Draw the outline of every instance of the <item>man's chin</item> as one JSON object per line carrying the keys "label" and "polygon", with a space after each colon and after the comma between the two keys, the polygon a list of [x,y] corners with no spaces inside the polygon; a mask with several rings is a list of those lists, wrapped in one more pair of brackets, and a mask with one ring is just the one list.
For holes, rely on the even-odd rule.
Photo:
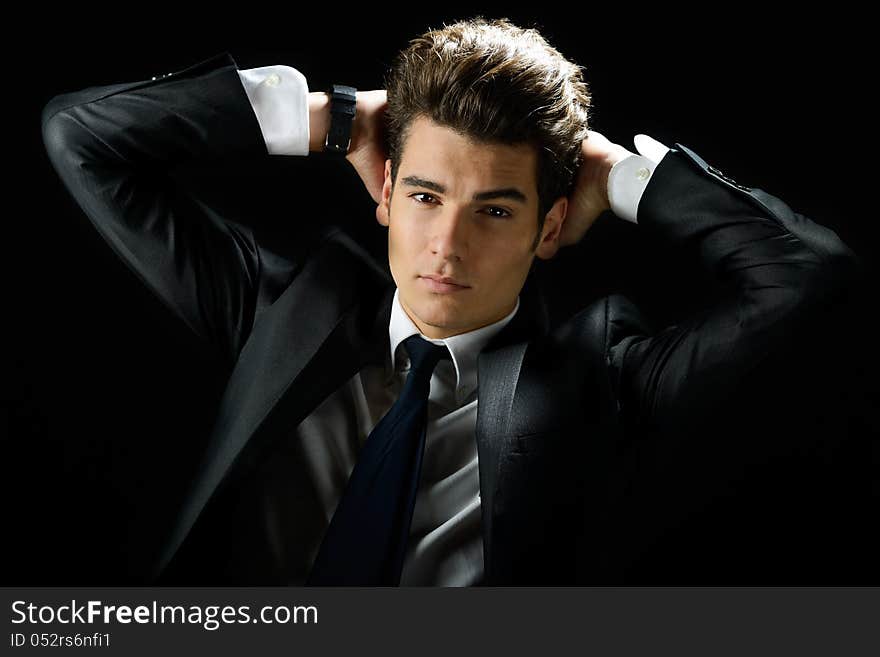
{"label": "man's chin", "polygon": [[449,295],[430,295],[424,298],[420,296],[414,304],[402,299],[404,309],[415,324],[427,325],[439,330],[454,330],[462,325],[463,321],[467,316],[466,309],[456,302],[444,297]]}

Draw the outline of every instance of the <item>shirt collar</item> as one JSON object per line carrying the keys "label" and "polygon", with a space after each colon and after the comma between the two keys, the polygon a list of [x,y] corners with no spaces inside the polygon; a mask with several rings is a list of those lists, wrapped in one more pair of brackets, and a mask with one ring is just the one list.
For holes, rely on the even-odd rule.
{"label": "shirt collar", "polygon": [[404,310],[399,300],[399,290],[395,290],[390,316],[389,329],[391,365],[392,371],[397,371],[398,359],[406,356],[404,348],[398,349],[399,345],[407,338],[416,333],[433,344],[445,344],[450,351],[456,374],[456,399],[460,402],[469,396],[477,387],[477,359],[480,352],[487,343],[513,319],[520,307],[519,295],[513,310],[505,317],[489,325],[467,332],[441,339],[431,339],[422,334]]}

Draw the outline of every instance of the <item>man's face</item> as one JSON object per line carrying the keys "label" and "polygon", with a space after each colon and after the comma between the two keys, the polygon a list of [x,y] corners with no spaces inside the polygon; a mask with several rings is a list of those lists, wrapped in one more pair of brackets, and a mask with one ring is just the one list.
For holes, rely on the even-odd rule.
{"label": "man's face", "polygon": [[[536,149],[527,145],[479,144],[424,117],[417,118],[411,126],[392,191],[391,160],[386,161],[382,202],[377,209],[377,220],[388,227],[389,264],[404,309],[425,337],[442,338],[477,329],[501,319],[512,311],[535,256],[551,258],[558,247],[558,237],[568,204],[562,196],[548,213],[537,250],[532,250],[537,231]],[[450,284],[434,281],[430,277],[452,279]]]}

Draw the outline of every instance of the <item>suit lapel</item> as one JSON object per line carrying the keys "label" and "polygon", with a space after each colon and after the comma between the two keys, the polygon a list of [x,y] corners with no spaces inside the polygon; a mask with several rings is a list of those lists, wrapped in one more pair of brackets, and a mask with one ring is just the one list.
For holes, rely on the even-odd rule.
{"label": "suit lapel", "polygon": [[350,249],[331,240],[324,255],[311,259],[282,295],[261,315],[241,353],[227,385],[207,449],[166,547],[156,564],[155,576],[163,571],[179,548],[212,496],[235,479],[272,446],[272,437],[279,434],[277,427],[295,427],[324,399],[369,362],[380,363],[389,347],[388,327],[394,288],[393,281],[383,272],[353,255]]}
{"label": "suit lapel", "polygon": [[547,332],[548,322],[546,306],[530,275],[521,293],[521,306],[514,319],[487,344],[478,357],[478,375],[479,397],[476,429],[479,469],[481,508],[481,523],[484,557],[484,583],[492,584],[497,559],[501,556],[495,541],[494,522],[497,511],[499,484],[503,479],[501,470],[504,462],[504,455],[511,447],[510,423],[517,385],[529,341]]}

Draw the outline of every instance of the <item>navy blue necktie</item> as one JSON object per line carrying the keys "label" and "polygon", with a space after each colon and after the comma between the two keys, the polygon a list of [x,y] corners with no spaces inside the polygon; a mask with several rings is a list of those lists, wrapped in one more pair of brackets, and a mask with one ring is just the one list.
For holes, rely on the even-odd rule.
{"label": "navy blue necktie", "polygon": [[363,447],[321,545],[306,585],[373,586],[398,586],[400,580],[416,497],[426,436],[427,408],[432,372],[441,358],[452,358],[446,346],[433,344],[416,334],[403,341],[411,362],[411,368],[399,398],[373,429]]}

